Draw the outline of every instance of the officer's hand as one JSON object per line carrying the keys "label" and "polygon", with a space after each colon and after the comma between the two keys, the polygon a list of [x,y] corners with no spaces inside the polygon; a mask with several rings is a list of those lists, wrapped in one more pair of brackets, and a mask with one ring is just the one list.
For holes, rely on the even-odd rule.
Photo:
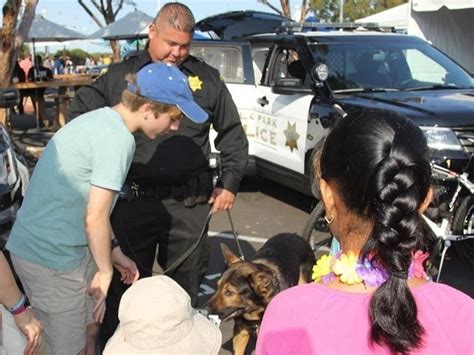
{"label": "officer's hand", "polygon": [[215,187],[213,190],[210,198],[208,202],[213,205],[211,212],[212,214],[220,210],[227,210],[232,208],[235,200],[235,194],[227,190],[220,188]]}
{"label": "officer's hand", "polygon": [[114,267],[120,272],[121,276],[121,281],[125,284],[132,284],[139,279],[139,272],[137,267],[134,261],[128,257],[121,251],[120,246],[113,248],[112,255],[112,262]]}

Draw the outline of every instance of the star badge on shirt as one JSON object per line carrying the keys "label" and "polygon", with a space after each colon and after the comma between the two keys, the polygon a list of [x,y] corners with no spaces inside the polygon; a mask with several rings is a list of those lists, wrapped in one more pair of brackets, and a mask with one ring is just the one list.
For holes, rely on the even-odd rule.
{"label": "star badge on shirt", "polygon": [[197,90],[201,90],[202,89],[202,85],[203,83],[198,76],[189,76],[188,79],[191,90],[194,92]]}
{"label": "star badge on shirt", "polygon": [[292,153],[294,149],[298,150],[297,141],[300,136],[296,131],[296,122],[292,124],[289,121],[287,124],[287,128],[284,132],[286,139],[285,147],[287,145],[290,149]]}

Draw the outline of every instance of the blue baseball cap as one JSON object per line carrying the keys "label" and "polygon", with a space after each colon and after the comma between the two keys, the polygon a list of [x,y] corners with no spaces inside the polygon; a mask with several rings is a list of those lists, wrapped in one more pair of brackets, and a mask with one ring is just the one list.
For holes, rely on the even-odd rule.
{"label": "blue baseball cap", "polygon": [[137,80],[137,86],[129,82],[127,88],[130,91],[147,99],[165,104],[174,105],[178,107],[183,114],[196,123],[202,123],[208,120],[208,114],[194,101],[187,77],[174,65],[165,63],[153,63],[145,66],[136,74]]}

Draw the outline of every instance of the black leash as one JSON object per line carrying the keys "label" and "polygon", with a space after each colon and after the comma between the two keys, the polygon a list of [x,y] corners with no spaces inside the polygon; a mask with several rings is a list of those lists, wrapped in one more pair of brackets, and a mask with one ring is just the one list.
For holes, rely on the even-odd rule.
{"label": "black leash", "polygon": [[[181,264],[185,259],[191,255],[201,242],[206,232],[206,228],[208,225],[212,216],[211,211],[207,216],[202,230],[200,236],[196,242],[180,257],[170,265],[167,269],[162,272],[166,274],[171,270],[172,270]],[[231,215],[229,208],[227,212],[233,235],[237,245],[238,249],[240,255],[239,256],[241,260],[245,260],[242,249],[239,242],[237,234],[234,227],[233,221]]]}
{"label": "black leash", "polygon": [[177,267],[188,257],[192,254],[199,245],[201,242],[203,238],[206,233],[206,230],[212,216],[211,210],[207,216],[204,223],[201,233],[198,239],[187,251],[171,264],[168,268],[163,271],[163,274],[166,274]]}
{"label": "black leash", "polygon": [[[177,267],[187,258],[194,252],[201,242],[206,232],[207,227],[213,214],[209,212],[206,218],[199,237],[197,241],[182,255],[177,259],[167,268],[163,271],[163,275],[168,273]],[[231,215],[230,210],[227,210],[227,212],[233,235],[239,251],[239,256],[241,260],[245,260],[243,252],[238,239],[237,233],[236,233]],[[151,274],[153,274],[153,271],[147,268],[142,265],[134,251],[129,241],[127,236],[125,236],[128,248],[133,255],[135,259],[134,261],[140,265],[140,267]]]}
{"label": "black leash", "polygon": [[235,230],[233,222],[230,211],[230,209],[227,210],[229,220],[234,238],[238,248],[239,254],[240,259],[244,261],[245,260],[244,256],[243,251],[239,242],[238,236]]}

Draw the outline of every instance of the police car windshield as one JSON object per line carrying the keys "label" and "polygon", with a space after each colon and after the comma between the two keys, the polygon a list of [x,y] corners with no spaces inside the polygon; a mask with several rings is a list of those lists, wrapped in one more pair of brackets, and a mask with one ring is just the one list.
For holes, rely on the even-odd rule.
{"label": "police car windshield", "polygon": [[466,89],[474,87],[474,82],[467,73],[449,58],[425,42],[417,41],[386,41],[377,43],[309,43],[316,62],[323,62],[329,66],[329,75],[327,82],[333,92],[343,92],[371,88],[400,90],[400,91],[442,87],[449,87]]}

